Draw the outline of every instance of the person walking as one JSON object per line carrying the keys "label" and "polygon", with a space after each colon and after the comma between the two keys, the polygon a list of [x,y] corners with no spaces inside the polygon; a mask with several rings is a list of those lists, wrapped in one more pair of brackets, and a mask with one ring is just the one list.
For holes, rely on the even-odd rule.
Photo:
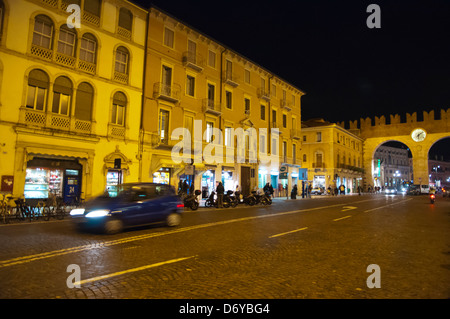
{"label": "person walking", "polygon": [[297,184],[295,184],[291,192],[291,199],[296,199],[297,194],[298,192],[297,188]]}
{"label": "person walking", "polygon": [[224,187],[220,181],[216,189],[217,198],[218,208],[223,208],[223,203]]}

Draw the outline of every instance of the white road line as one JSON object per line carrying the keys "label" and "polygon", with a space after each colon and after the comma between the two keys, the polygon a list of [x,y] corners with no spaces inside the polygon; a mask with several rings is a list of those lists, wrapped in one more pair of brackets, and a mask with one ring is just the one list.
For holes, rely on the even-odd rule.
{"label": "white road line", "polygon": [[413,199],[408,199],[406,200],[405,200],[398,202],[375,208],[367,210],[363,211],[365,212],[368,212],[381,209],[391,206],[406,202],[411,200]]}
{"label": "white road line", "polygon": [[286,232],[270,236],[269,237],[269,238],[273,238],[289,234],[304,230],[308,229],[308,227],[303,227],[305,228],[302,228]]}
{"label": "white road line", "polygon": [[340,217],[342,218],[333,219],[333,221],[337,221],[342,220],[348,218],[349,218],[353,215],[347,215],[349,216]]}
{"label": "white road line", "polygon": [[148,265],[130,269],[113,273],[108,274],[91,278],[83,280],[73,283],[74,286],[82,285],[88,283],[98,281],[109,278],[119,276],[125,274],[144,270],[157,267],[164,265],[178,262],[196,257],[197,256],[189,256],[191,257],[186,257],[175,259]]}
{"label": "white road line", "polygon": [[46,252],[37,254],[18,257],[6,260],[0,261],[0,268],[17,265],[47,258],[55,257],[71,253],[81,252],[82,251],[107,247],[120,244],[157,237],[179,233],[199,229],[245,221],[281,216],[303,212],[312,211],[347,205],[368,201],[373,201],[377,199],[371,199],[348,203],[343,203],[297,210],[257,216],[253,216],[234,219],[197,225],[166,231],[140,235],[93,244],[84,245]]}

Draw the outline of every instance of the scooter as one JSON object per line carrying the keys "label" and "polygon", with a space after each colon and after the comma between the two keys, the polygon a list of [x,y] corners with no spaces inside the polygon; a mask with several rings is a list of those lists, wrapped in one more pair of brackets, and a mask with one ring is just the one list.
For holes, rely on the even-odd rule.
{"label": "scooter", "polygon": [[233,207],[233,208],[237,206],[238,202],[238,200],[235,195],[234,197],[233,194],[232,196],[233,192],[234,191],[228,190],[224,196],[223,199],[224,207],[229,207],[229,206]]}
{"label": "scooter", "polygon": [[430,194],[430,203],[433,204],[434,204],[435,200],[435,194]]}
{"label": "scooter", "polygon": [[190,194],[184,198],[184,206],[187,207],[191,208],[191,210],[197,210],[199,206],[198,195],[202,194],[200,190],[196,190],[195,189],[194,194]]}

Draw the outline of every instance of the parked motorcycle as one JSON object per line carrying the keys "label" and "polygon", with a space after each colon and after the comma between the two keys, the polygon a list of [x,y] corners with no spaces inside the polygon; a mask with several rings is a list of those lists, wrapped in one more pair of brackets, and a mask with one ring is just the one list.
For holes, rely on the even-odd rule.
{"label": "parked motorcycle", "polygon": [[237,206],[238,202],[238,201],[237,197],[232,195],[234,191],[228,190],[224,196],[223,199],[223,203],[225,208],[232,206],[233,208]]}
{"label": "parked motorcycle", "polygon": [[256,193],[256,191],[251,191],[252,194],[248,196],[244,199],[244,202],[251,206],[255,205],[260,203],[266,206],[266,205],[270,205],[272,204],[272,200],[269,192],[266,192],[262,195]]}
{"label": "parked motorcycle", "polygon": [[213,206],[217,207],[217,200],[213,197],[215,197],[215,193],[213,190],[207,199],[206,199],[205,203],[205,207],[213,207]]}
{"label": "parked motorcycle", "polygon": [[435,200],[435,194],[430,194],[429,197],[430,195],[430,200],[431,204],[434,204]]}
{"label": "parked motorcycle", "polygon": [[187,207],[191,208],[191,210],[197,210],[199,206],[198,195],[202,194],[200,190],[196,190],[195,189],[194,194],[190,194],[185,197],[184,200],[184,206]]}

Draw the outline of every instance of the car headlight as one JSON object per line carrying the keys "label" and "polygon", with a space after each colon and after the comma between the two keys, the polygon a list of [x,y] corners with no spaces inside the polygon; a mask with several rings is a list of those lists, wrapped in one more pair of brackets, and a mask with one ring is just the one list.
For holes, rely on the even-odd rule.
{"label": "car headlight", "polygon": [[85,217],[90,218],[103,217],[109,215],[110,211],[108,210],[95,210],[86,214]]}
{"label": "car headlight", "polygon": [[83,208],[76,208],[78,209],[73,209],[70,211],[70,215],[72,216],[83,215],[85,211],[85,209]]}

